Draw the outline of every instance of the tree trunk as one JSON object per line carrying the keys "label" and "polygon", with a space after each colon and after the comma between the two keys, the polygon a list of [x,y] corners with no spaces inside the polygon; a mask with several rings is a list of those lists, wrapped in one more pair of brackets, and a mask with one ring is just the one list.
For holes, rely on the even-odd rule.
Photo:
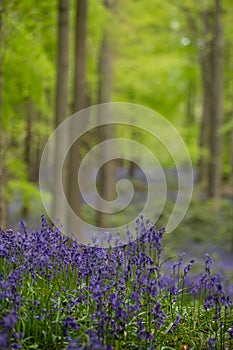
{"label": "tree trunk", "polygon": [[220,127],[222,122],[223,112],[222,99],[223,101],[223,78],[224,50],[223,33],[221,19],[221,11],[220,0],[215,0],[215,5],[213,10],[206,10],[203,14],[204,35],[205,45],[201,55],[201,67],[203,87],[203,114],[201,124],[199,144],[200,146],[201,155],[199,163],[199,181],[203,184],[207,191],[207,196],[210,198],[219,198],[221,187],[221,176],[222,172],[221,161],[221,142]]}
{"label": "tree trunk", "polygon": [[221,193],[222,161],[222,138],[220,132],[220,128],[222,123],[223,117],[223,77],[224,55],[224,43],[222,23],[221,14],[222,16],[221,0],[215,0],[214,17],[213,34],[213,51],[212,55],[213,75],[212,87],[213,93],[212,92],[211,114],[209,146],[210,151],[209,166],[209,173],[208,190],[208,194],[210,198],[219,198]]}
{"label": "tree trunk", "polygon": [[86,107],[87,105],[86,72],[86,46],[87,26],[87,22],[88,0],[77,0],[76,11],[76,23],[75,46],[75,63],[74,70],[75,68],[74,75],[74,113]]}
{"label": "tree trunk", "polygon": [[[39,176],[40,162],[43,149],[41,145],[41,140],[40,133],[36,131],[36,133],[34,130],[33,137],[33,141],[32,139],[33,147],[33,153],[31,161],[30,179],[32,183],[38,184],[39,180]],[[36,111],[33,112],[36,113],[35,119],[39,119],[40,118],[40,114]]]}
{"label": "tree trunk", "polygon": [[206,10],[202,13],[203,19],[204,32],[203,34],[205,43],[202,52],[200,56],[200,61],[202,77],[202,89],[203,99],[202,104],[203,104],[201,125],[200,128],[199,140],[200,156],[198,168],[198,181],[201,185],[202,188],[206,189],[208,181],[208,141],[209,137],[210,117],[210,108],[212,101],[211,95],[212,73],[211,63],[212,63],[212,51],[211,47],[212,43],[211,33],[212,35],[211,26],[211,12]]}
{"label": "tree trunk", "polygon": [[[230,132],[230,148],[229,157],[230,169],[229,180],[230,190],[230,194],[232,197],[233,191],[233,127]],[[232,237],[231,250],[233,253],[233,229],[232,232]],[[232,105],[232,120],[233,118],[233,104]],[[233,102],[233,98],[232,101]]]}
{"label": "tree trunk", "polygon": [[[75,45],[75,55],[74,88],[74,108],[73,112],[75,113],[86,107],[88,98],[87,99],[86,78],[86,46],[87,24],[88,0],[76,0],[76,22]],[[77,175],[81,160],[81,150],[82,142],[79,140],[73,144],[70,150],[68,185],[68,198],[69,204],[76,215],[80,218],[82,204]],[[71,229],[77,226],[76,221],[71,215],[69,218],[69,224]],[[82,238],[82,228],[78,227],[76,232],[72,232],[76,235],[78,234],[80,241]],[[75,130],[71,130],[71,132],[75,132]]]}
{"label": "tree trunk", "polygon": [[[32,160],[31,156],[32,142],[32,132],[33,112],[33,107],[32,102],[29,98],[26,102],[27,115],[26,126],[26,132],[24,148],[24,158],[26,169],[26,173],[27,181],[31,182],[31,172],[32,166],[31,164]],[[23,198],[22,217],[24,218],[28,217],[29,213],[29,202],[28,197],[26,194],[26,198]]]}
{"label": "tree trunk", "polygon": [[[57,33],[58,41],[57,66],[56,90],[55,113],[55,128],[64,121],[67,116],[68,96],[68,83],[69,61],[69,43],[70,17],[69,13],[70,5],[70,0],[59,0],[58,9],[58,35]],[[66,225],[66,216],[65,203],[61,200],[60,195],[58,190],[59,186],[58,179],[56,175],[60,169],[57,169],[58,165],[57,165],[59,156],[61,155],[61,148],[62,142],[65,142],[65,139],[60,140],[58,135],[56,142],[55,156],[54,179],[53,211],[53,217],[59,220],[62,224]],[[67,183],[66,178],[67,174],[64,168],[63,178],[64,178],[63,184],[64,192],[67,193],[66,185]]]}
{"label": "tree trunk", "polygon": [[[230,143],[229,160],[230,167],[229,182],[230,186],[232,189],[233,191],[233,126],[230,131]],[[232,99],[232,106],[231,117],[233,121],[233,97]]]}
{"label": "tree trunk", "polygon": [[3,83],[2,78],[2,18],[3,6],[3,2],[4,1],[0,0],[0,228],[5,228],[6,226],[6,205],[4,199],[3,191],[4,185],[4,178],[3,173],[4,169],[3,164],[3,145],[2,134],[3,136],[2,129],[2,87]]}
{"label": "tree trunk", "polygon": [[[99,62],[99,74],[98,97],[98,104],[111,102],[113,79],[113,71],[112,48],[110,28],[110,22],[104,33],[100,49]],[[111,161],[104,164],[101,168],[99,172],[99,188],[100,196],[105,200],[109,201],[114,199],[115,191],[115,170],[114,163],[115,162]],[[103,142],[104,140],[108,140],[114,137],[114,127],[111,123],[111,110],[109,110],[109,124],[98,128],[98,141]],[[97,213],[97,226],[102,227],[107,227],[107,214],[104,213],[104,208],[98,208],[101,209]],[[104,5],[110,12],[113,8],[113,1],[109,0],[105,0]],[[106,155],[101,154],[100,153],[100,162],[102,157]],[[107,148],[105,151],[108,152]]]}
{"label": "tree trunk", "polygon": [[58,17],[58,42],[57,65],[57,74],[56,93],[55,116],[55,128],[64,121],[67,116],[67,111],[68,89],[68,80],[69,58],[69,42],[70,18],[69,12],[70,4],[70,0],[59,0]]}
{"label": "tree trunk", "polygon": [[195,92],[196,88],[195,84],[191,78],[190,79],[188,83],[188,91],[187,102],[186,117],[187,125],[188,127],[192,126],[195,122],[195,100],[196,94],[195,96],[196,90]]}

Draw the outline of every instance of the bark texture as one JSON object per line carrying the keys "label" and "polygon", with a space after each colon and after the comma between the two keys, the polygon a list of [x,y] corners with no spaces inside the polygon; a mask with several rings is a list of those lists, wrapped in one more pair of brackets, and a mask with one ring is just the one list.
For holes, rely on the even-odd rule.
{"label": "bark texture", "polygon": [[3,137],[2,126],[2,87],[3,83],[2,76],[2,18],[3,6],[3,2],[4,1],[0,0],[0,228],[5,228],[6,226],[6,207],[4,198],[3,194],[4,182],[4,177],[3,156],[3,142],[2,135]]}
{"label": "bark texture", "polygon": [[[58,7],[57,47],[57,71],[56,84],[55,117],[55,128],[66,119],[67,115],[68,97],[68,83],[69,61],[69,42],[70,20],[70,0],[59,0]],[[61,155],[61,149],[62,143],[66,142],[66,135],[58,135],[56,140],[55,155],[54,178],[53,210],[53,214],[55,218],[59,220],[62,224],[66,224],[67,216],[64,204],[60,197],[58,189],[59,187],[59,181],[56,175],[60,170],[58,167],[58,160]],[[67,187],[66,189],[67,182],[66,180],[67,176],[66,169],[64,167],[63,176],[63,184],[64,192],[67,193]]]}
{"label": "bark texture", "polygon": [[201,156],[199,166],[199,180],[204,183],[208,197],[213,198],[219,198],[221,191],[221,185],[222,167],[221,163],[222,155],[222,140],[220,130],[223,118],[223,76],[224,54],[224,42],[222,18],[221,0],[215,0],[213,9],[205,10],[203,14],[203,21],[205,42],[201,57],[201,61],[203,88],[203,113],[200,134],[200,142]]}
{"label": "bark texture", "polygon": [[[76,0],[76,22],[75,45],[75,56],[74,79],[74,95],[73,112],[75,113],[86,107],[88,103],[86,83],[86,47],[87,25],[88,0]],[[68,201],[74,213],[79,217],[81,216],[82,200],[78,182],[78,170],[81,162],[82,150],[82,143],[79,139],[73,145],[70,150],[68,184]],[[74,216],[69,216],[69,223],[71,228],[76,227],[76,220]],[[72,232],[76,235],[78,233],[79,238],[82,239],[82,227],[77,227],[77,232]],[[75,130],[71,130],[70,133],[75,132]]]}
{"label": "bark texture", "polygon": [[[99,56],[99,73],[98,96],[98,104],[111,102],[113,85],[113,63],[112,40],[111,32],[109,23],[108,27],[104,30]],[[110,161],[103,165],[99,171],[99,192],[101,197],[107,201],[113,200],[115,195],[114,162]],[[108,140],[114,137],[114,126],[111,122],[111,108],[109,108],[109,124],[102,126],[98,128],[98,139],[99,143],[103,142],[104,140]],[[104,212],[104,208],[100,207],[97,213],[97,226],[102,227],[107,227],[107,216]],[[113,9],[113,1],[107,0],[104,3],[107,10],[112,11]],[[104,149],[105,154],[99,154],[100,160],[108,154],[108,149]]]}

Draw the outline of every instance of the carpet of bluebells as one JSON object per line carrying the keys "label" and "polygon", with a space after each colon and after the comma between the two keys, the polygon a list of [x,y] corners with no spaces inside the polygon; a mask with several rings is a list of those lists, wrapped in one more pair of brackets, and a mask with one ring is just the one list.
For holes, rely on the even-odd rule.
{"label": "carpet of bluebells", "polygon": [[22,221],[18,232],[0,230],[0,349],[78,350],[99,349],[113,350],[122,349],[155,349],[159,350],[174,349],[233,349],[233,331],[232,302],[222,278],[213,269],[213,261],[207,253],[203,260],[203,271],[198,274],[193,272],[195,263],[193,259],[187,262],[183,253],[163,262],[162,247],[162,239],[165,232],[150,225],[140,217],[136,222],[137,239],[133,240],[132,235],[128,232],[129,244],[120,247],[114,243],[110,233],[106,233],[106,238],[109,248],[104,248],[96,241],[90,246],[83,246],[76,241],[63,235],[58,228],[49,225],[43,215],[40,230],[29,232]]}

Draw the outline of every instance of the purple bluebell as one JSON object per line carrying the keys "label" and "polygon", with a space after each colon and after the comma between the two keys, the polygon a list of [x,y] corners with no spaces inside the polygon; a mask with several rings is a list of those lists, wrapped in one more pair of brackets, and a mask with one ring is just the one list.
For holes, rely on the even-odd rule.
{"label": "purple bluebell", "polygon": [[209,338],[207,342],[208,350],[216,350],[217,340],[214,338]]}
{"label": "purple bluebell", "polygon": [[229,332],[230,339],[233,339],[233,326],[232,324],[231,328],[228,329],[228,334]]}

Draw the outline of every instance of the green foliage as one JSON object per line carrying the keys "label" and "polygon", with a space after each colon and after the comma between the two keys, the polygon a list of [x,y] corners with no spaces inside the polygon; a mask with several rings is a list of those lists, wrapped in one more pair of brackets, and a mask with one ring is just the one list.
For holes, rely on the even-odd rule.
{"label": "green foliage", "polygon": [[42,140],[48,137],[53,129],[48,126],[48,119],[50,119],[50,125],[52,125],[53,106],[52,100],[55,83],[55,64],[56,1],[52,0],[47,4],[43,1],[38,7],[38,2],[34,1],[4,1],[3,24],[3,37],[2,54],[3,76],[3,118],[2,122],[4,134],[3,135],[3,152],[4,164],[6,169],[7,185],[5,189],[6,200],[12,202],[16,197],[16,193],[21,193],[23,203],[28,202],[29,197],[33,200],[39,196],[39,192],[36,185],[29,183],[27,171],[24,160],[24,153],[28,114],[32,112],[32,141],[31,148],[33,152],[32,156],[34,157],[36,144],[42,146]]}
{"label": "green foliage", "polygon": [[[191,203],[189,208],[181,224],[171,233],[164,236],[164,249],[165,257],[171,256],[174,251],[186,251],[192,257],[198,254],[199,258],[208,251],[211,251],[213,256],[217,262],[215,265],[225,273],[227,279],[232,280],[233,278],[232,269],[226,267],[221,261],[224,257],[225,261],[231,260],[233,248],[233,239],[232,204],[229,199],[222,199],[219,204],[218,208],[216,208],[216,203],[211,200],[207,201],[205,200],[201,201],[194,198]],[[174,204],[171,202],[167,201],[162,217],[158,222],[158,226],[160,227],[166,224]]]}

